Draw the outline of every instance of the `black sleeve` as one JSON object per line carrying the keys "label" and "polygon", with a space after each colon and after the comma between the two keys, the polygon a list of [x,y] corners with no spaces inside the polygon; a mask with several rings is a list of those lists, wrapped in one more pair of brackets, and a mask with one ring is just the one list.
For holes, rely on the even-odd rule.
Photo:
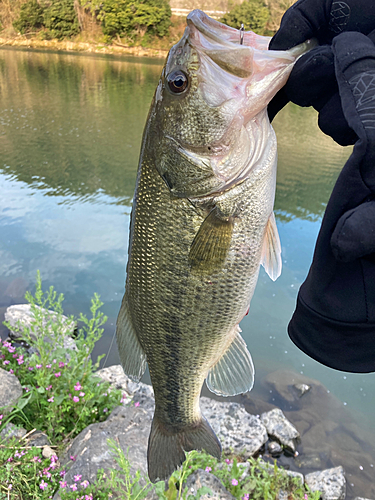
{"label": "black sleeve", "polygon": [[287,328],[293,342],[308,355],[320,362],[335,369],[352,372],[375,372],[375,159],[375,46],[369,38],[359,33],[347,32],[339,35],[333,41],[332,47],[334,58],[335,70],[344,117],[358,138],[352,153],[339,176],[326,209],[309,273],[298,294],[296,310]]}

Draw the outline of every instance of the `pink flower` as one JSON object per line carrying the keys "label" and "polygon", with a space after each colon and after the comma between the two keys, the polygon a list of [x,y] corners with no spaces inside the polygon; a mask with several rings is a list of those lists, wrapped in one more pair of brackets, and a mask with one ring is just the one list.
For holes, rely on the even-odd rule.
{"label": "pink flower", "polygon": [[29,366],[28,369],[29,371],[33,371],[34,368],[31,366]]}
{"label": "pink flower", "polygon": [[127,397],[128,396],[124,393],[122,396],[121,401],[120,399],[120,403],[124,403],[126,401]]}
{"label": "pink flower", "polygon": [[93,500],[93,498],[91,494],[89,495],[85,495],[85,500]]}
{"label": "pink flower", "polygon": [[44,468],[43,470],[43,474],[48,478],[52,477],[51,476],[51,473],[49,472],[49,468]]}
{"label": "pink flower", "polygon": [[3,361],[4,366],[5,365],[7,365],[11,362],[8,360],[7,360]]}
{"label": "pink flower", "polygon": [[74,482],[74,484],[70,485],[70,488],[73,490],[71,491],[76,491],[77,490],[77,486]]}
{"label": "pink flower", "polygon": [[232,463],[231,460],[227,459],[225,459],[225,461],[228,465]]}
{"label": "pink flower", "polygon": [[59,368],[63,368],[65,365],[65,363],[63,362],[59,362]]}
{"label": "pink flower", "polygon": [[108,408],[104,408],[103,411],[104,413],[108,412]]}
{"label": "pink flower", "polygon": [[80,383],[78,381],[74,387],[75,390],[78,391],[82,389],[82,387]]}
{"label": "pink flower", "polygon": [[67,481],[60,480],[59,483],[61,488],[66,488],[67,486]]}
{"label": "pink flower", "polygon": [[46,367],[47,368],[51,368],[52,365],[51,364],[47,364]]}
{"label": "pink flower", "polygon": [[0,421],[3,417],[3,414],[0,415]]}
{"label": "pink flower", "polygon": [[11,346],[8,347],[8,352],[10,353],[14,353],[15,351],[15,347]]}
{"label": "pink flower", "polygon": [[231,482],[231,483],[233,486],[237,486],[238,485],[238,481],[237,480],[233,478]]}
{"label": "pink flower", "polygon": [[75,475],[74,477],[74,481],[76,482],[81,481],[82,477],[82,475]]}
{"label": "pink flower", "polygon": [[79,397],[75,396],[73,398],[74,403],[75,402],[79,402]]}
{"label": "pink flower", "polygon": [[89,482],[88,480],[84,480],[84,481],[80,483],[83,488],[85,488],[89,486]]}
{"label": "pink flower", "polygon": [[76,456],[72,455],[70,456],[70,460],[75,461],[76,460]]}
{"label": "pink flower", "polygon": [[56,374],[55,372],[55,377],[60,377],[61,376],[61,372],[57,372]]}
{"label": "pink flower", "polygon": [[85,395],[85,393],[81,391],[79,394],[80,397],[84,397]]}
{"label": "pink flower", "polygon": [[47,392],[48,391],[52,389],[52,385],[50,385],[46,387]]}
{"label": "pink flower", "polygon": [[14,353],[12,357],[14,358],[17,358],[18,356],[17,352],[15,355]]}
{"label": "pink flower", "polygon": [[135,407],[139,407],[140,406],[140,402],[136,402],[135,405]]}
{"label": "pink flower", "polygon": [[308,500],[308,496],[306,493],[304,496],[304,500]]}
{"label": "pink flower", "polygon": [[[63,477],[65,476],[66,472],[65,470],[64,470],[60,472],[60,476]],[[70,457],[71,459],[73,458],[71,457]]]}
{"label": "pink flower", "polygon": [[14,374],[14,370],[12,368],[11,370],[10,368],[9,373]]}
{"label": "pink flower", "polygon": [[12,462],[13,461],[13,457],[9,457],[7,460],[8,462]]}
{"label": "pink flower", "polygon": [[47,399],[48,402],[53,402],[54,400],[54,396],[50,397],[52,398]]}
{"label": "pink flower", "polygon": [[39,486],[41,490],[42,488],[43,492],[48,486],[48,485],[43,479]]}
{"label": "pink flower", "polygon": [[58,456],[56,455],[51,455],[50,459],[51,463],[54,463],[58,461]]}
{"label": "pink flower", "polygon": [[42,364],[37,364],[36,367],[37,369],[41,369],[42,368]]}
{"label": "pink flower", "polygon": [[243,496],[241,500],[249,500],[249,494],[248,493],[244,495],[244,498]]}
{"label": "pink flower", "polygon": [[17,360],[18,364],[20,365],[24,363],[23,355],[21,355]]}
{"label": "pink flower", "polygon": [[207,472],[211,472],[212,470],[212,468],[208,466],[205,468],[206,473]]}

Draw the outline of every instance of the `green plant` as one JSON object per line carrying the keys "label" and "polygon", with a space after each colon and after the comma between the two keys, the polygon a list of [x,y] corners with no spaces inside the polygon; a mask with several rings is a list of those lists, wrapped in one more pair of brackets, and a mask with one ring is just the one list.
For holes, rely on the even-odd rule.
{"label": "green plant", "polygon": [[44,11],[41,5],[35,0],[29,0],[20,7],[20,14],[17,20],[13,22],[13,26],[16,30],[22,34],[28,33],[30,31],[41,28],[44,22]]}
{"label": "green plant", "polygon": [[54,38],[60,39],[73,36],[79,33],[80,29],[79,28],[78,18],[74,6],[74,0],[51,0],[46,2],[46,5],[44,13],[44,24]]}
{"label": "green plant", "polygon": [[160,37],[167,35],[170,24],[171,10],[167,0],[104,0],[102,6],[101,14],[97,17],[102,20],[102,25],[103,33],[109,37],[124,36],[133,39],[137,37],[143,37],[146,33],[149,35],[156,35]]}
{"label": "green plant", "polygon": [[[52,442],[57,443],[75,436],[89,424],[105,420],[115,406],[120,403],[121,394],[119,390],[109,390],[109,383],[105,383],[94,374],[103,356],[98,357],[96,363],[92,363],[91,356],[96,342],[100,339],[103,332],[103,325],[107,319],[99,309],[102,305],[98,295],[94,296],[91,303],[91,312],[93,316],[89,319],[81,314],[77,320],[82,324],[75,339],[76,349],[66,350],[67,328],[74,325],[74,318],[64,319],[62,306],[63,294],[58,295],[51,286],[47,293],[43,293],[40,275],[38,271],[35,295],[26,294],[34,320],[29,328],[22,328],[22,337],[30,346],[34,347],[34,352],[30,357],[23,347],[14,347],[11,343],[4,341],[0,348],[0,359],[4,368],[17,376],[24,389],[23,395],[9,415],[3,420],[22,425],[29,430],[36,428],[46,432]],[[21,333],[21,325],[18,328]]]}
{"label": "green plant", "polygon": [[38,499],[42,500],[50,498],[59,485],[60,480],[63,475],[61,469],[58,465],[57,456],[53,455],[48,459],[43,457],[40,449],[33,447],[28,447],[23,440],[13,439],[6,443],[0,443],[0,500],[15,500],[24,499],[31,500]]}
{"label": "green plant", "polygon": [[239,29],[243,22],[245,30],[250,30],[260,35],[264,35],[267,34],[266,26],[270,16],[270,12],[269,10],[262,0],[244,0],[244,2],[233,7],[230,5],[230,11],[222,17],[221,21],[230,26]]}

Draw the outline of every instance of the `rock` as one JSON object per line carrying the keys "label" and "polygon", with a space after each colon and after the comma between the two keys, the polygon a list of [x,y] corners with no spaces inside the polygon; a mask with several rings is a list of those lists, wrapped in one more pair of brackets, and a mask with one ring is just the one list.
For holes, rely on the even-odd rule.
{"label": "rock", "polygon": [[[105,422],[90,425],[75,438],[61,461],[63,466],[71,465],[65,477],[68,484],[73,484],[73,475],[82,474],[82,480],[88,480],[91,484],[95,479],[99,469],[118,468],[113,455],[107,443],[107,439],[114,439],[124,452],[130,462],[130,471],[133,476],[138,469],[144,477],[147,473],[146,468],[147,445],[151,424],[151,413],[140,407],[132,407],[120,406],[115,408],[111,414]],[[70,459],[71,456],[75,457],[74,461]]]}
{"label": "rock", "polygon": [[0,413],[8,413],[17,402],[20,397],[21,397],[23,392],[22,387],[16,376],[1,368],[0,369]]}
{"label": "rock", "polygon": [[280,456],[283,450],[282,446],[277,442],[275,441],[270,441],[268,444],[268,449],[269,453],[273,456]]}
{"label": "rock", "polygon": [[328,469],[323,471],[313,472],[305,476],[305,484],[313,491],[320,491],[322,500],[341,500],[345,499],[346,491],[346,483],[344,470],[341,466],[336,468]]}
{"label": "rock", "polygon": [[36,431],[29,435],[27,439],[27,444],[30,446],[47,446],[51,445],[51,443],[47,435],[41,431]]}
{"label": "rock", "polygon": [[50,447],[50,446],[46,445],[43,447],[42,454],[44,458],[50,458],[51,456],[56,454],[54,450]]}
{"label": "rock", "polygon": [[12,423],[7,423],[4,427],[0,433],[0,441],[7,439],[8,440],[14,438],[20,439],[25,436],[27,432],[24,428],[20,427],[18,427]]}
{"label": "rock", "polygon": [[236,403],[225,403],[202,397],[200,401],[202,413],[207,419],[221,442],[224,453],[235,453],[247,458],[256,454],[267,441],[268,439],[266,428],[258,417],[248,414],[242,406]]}
{"label": "rock", "polygon": [[323,387],[321,383],[317,380],[311,379],[301,374],[286,370],[278,370],[267,375],[265,379],[265,382],[268,388],[272,391],[272,395],[285,401],[291,403],[298,401],[302,395],[301,390],[296,387],[306,386],[310,388],[318,386]]}
{"label": "rock", "polygon": [[187,496],[191,495],[196,499],[198,492],[198,490],[203,487],[208,487],[212,493],[206,493],[199,497],[202,500],[210,499],[219,500],[234,500],[234,498],[226,489],[222,484],[219,479],[212,474],[205,471],[201,469],[197,469],[194,473],[189,476],[186,483],[188,490]]}
{"label": "rock", "polygon": [[278,441],[283,445],[294,453],[295,453],[296,449],[296,444],[300,437],[300,435],[296,428],[288,421],[281,410],[277,408],[261,415],[261,420],[265,426],[268,434]]}
{"label": "rock", "polygon": [[311,389],[311,386],[307,384],[301,383],[297,384],[295,384],[294,387],[298,393],[299,397],[301,397]]}
{"label": "rock", "polygon": [[370,499],[359,497],[355,497],[354,500],[372,500]]}
{"label": "rock", "polygon": [[[32,324],[35,320],[34,315],[31,310],[31,304],[19,304],[8,307],[5,313],[5,319],[10,325],[10,335],[12,339],[18,340],[24,338],[23,333],[25,329],[29,329]],[[76,323],[65,316],[63,316],[63,322],[62,333],[68,337],[73,334],[76,327]],[[48,310],[44,310],[49,315],[49,319],[56,323],[57,315],[54,311]],[[39,331],[33,332],[30,330],[30,335],[32,339],[36,340],[36,334],[39,334]],[[43,320],[43,327],[47,327],[47,320]],[[75,346],[74,341],[70,338],[71,342],[66,343]],[[34,306],[39,309],[43,309],[38,306]],[[73,347],[66,346],[68,349]]]}

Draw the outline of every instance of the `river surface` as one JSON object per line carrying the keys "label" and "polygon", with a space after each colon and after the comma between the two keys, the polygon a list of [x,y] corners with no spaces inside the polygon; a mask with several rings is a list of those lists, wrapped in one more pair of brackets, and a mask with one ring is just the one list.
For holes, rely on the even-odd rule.
{"label": "river surface", "polygon": [[[132,58],[0,49],[0,319],[8,305],[24,302],[25,290],[33,290],[37,269],[41,272],[44,288],[52,285],[65,296],[65,310],[67,314],[89,313],[90,299],[96,291],[104,303],[103,310],[109,318],[104,335],[96,349],[96,354],[107,353],[106,366],[120,362],[114,340],[114,327],[124,289],[128,244],[128,228],[142,132],[163,61]],[[319,131],[315,111],[288,105],[274,121],[279,144],[279,161],[275,210],[282,245],[283,273],[274,284],[262,269],[249,314],[240,325],[256,366],[256,382],[254,390],[245,400],[280,405],[301,432],[300,457],[307,456],[319,467],[345,466],[347,476],[347,498],[359,496],[375,497],[374,374],[350,374],[333,370],[319,364],[298,350],[289,339],[286,329],[294,309],[297,292],[307,274],[325,206],[339,172],[351,152],[351,148],[341,148]],[[317,381],[315,396],[307,394],[297,401],[281,399],[274,382],[291,379],[291,372]],[[314,470],[314,466],[290,461],[290,467],[303,472]],[[6,329],[1,325],[0,334],[5,339]]]}

